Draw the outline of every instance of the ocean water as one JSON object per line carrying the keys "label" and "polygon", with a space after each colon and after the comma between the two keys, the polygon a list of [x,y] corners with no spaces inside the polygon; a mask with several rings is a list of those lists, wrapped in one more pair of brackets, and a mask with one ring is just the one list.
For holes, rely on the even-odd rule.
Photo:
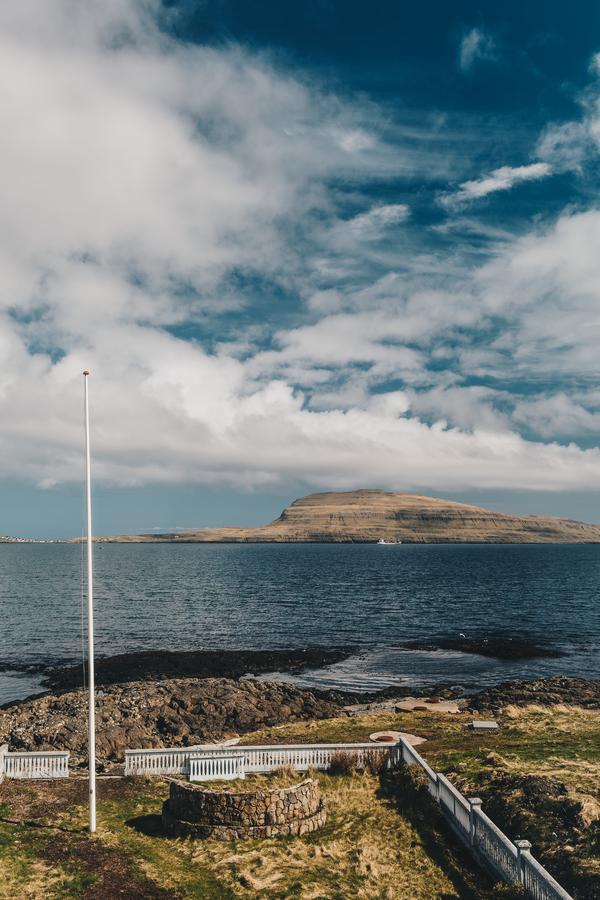
{"label": "ocean water", "polygon": [[[561,674],[600,677],[600,545],[401,545],[397,546],[306,544],[286,545],[118,544],[95,547],[96,647],[98,656],[144,649],[281,648],[311,646],[353,646],[353,657],[324,670],[305,673],[296,679],[303,684],[351,689],[373,689],[391,685],[416,686],[444,681],[471,686],[492,684],[509,678]],[[0,703],[25,696],[39,689],[40,675],[25,667],[82,660],[82,548],[78,545],[0,544]],[[502,634],[541,642],[564,653],[564,657],[503,661],[460,652],[408,650],[405,642],[457,636],[460,632],[471,638]]]}

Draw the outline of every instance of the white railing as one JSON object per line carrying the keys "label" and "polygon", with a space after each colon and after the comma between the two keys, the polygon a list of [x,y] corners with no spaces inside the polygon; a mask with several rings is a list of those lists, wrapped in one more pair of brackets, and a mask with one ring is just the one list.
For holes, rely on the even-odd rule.
{"label": "white railing", "polygon": [[241,778],[245,778],[246,770],[245,764],[246,760],[244,752],[229,751],[224,753],[218,752],[206,752],[189,755],[189,778],[190,782],[217,780],[231,780]]}
{"label": "white railing", "polygon": [[299,771],[306,771],[311,768],[323,770],[329,768],[333,756],[340,752],[349,753],[356,756],[357,765],[361,767],[365,765],[366,754],[390,754],[390,747],[371,743],[344,743],[340,744],[239,746],[231,747],[131,750],[125,751],[125,775],[151,775],[190,774],[190,762],[192,755],[196,761],[204,757],[244,755],[245,773],[268,773],[285,766],[290,766]]}
{"label": "white railing", "polygon": [[529,852],[529,842],[521,841],[521,845],[526,844],[526,848],[520,850],[521,880],[529,894],[536,900],[571,900],[570,896],[562,887]]}
{"label": "white railing", "polygon": [[520,880],[520,875],[517,848],[482,810],[479,806],[475,806],[472,813],[473,817],[473,826],[472,843],[474,848],[497,873],[505,881],[511,884]]}
{"label": "white railing", "polygon": [[164,749],[138,749],[125,751],[125,775],[164,775],[189,774],[189,758],[191,753],[198,752],[191,748]]}
{"label": "white railing", "polygon": [[414,747],[401,737],[396,749],[389,758],[392,765],[403,762],[407,765],[412,766],[417,765],[423,770],[427,777],[428,785],[428,789],[431,795],[437,800],[439,794],[438,775],[427,763]]}
{"label": "white railing", "polygon": [[470,840],[471,836],[472,821],[471,808],[468,802],[463,796],[448,780],[443,774],[437,773],[438,793],[438,801],[444,812],[452,818],[454,825],[458,827],[465,837]]}
{"label": "white railing", "polygon": [[509,883],[521,882],[534,900],[574,900],[529,852],[530,843],[526,841],[517,841],[515,845],[481,809],[481,800],[477,798],[466,799],[443,774],[434,772],[417,750],[401,737],[399,743],[390,756],[390,762],[403,762],[408,765],[418,765],[427,776],[429,791],[437,801],[457,834],[475,853],[483,862],[505,881]]}
{"label": "white railing", "polygon": [[326,770],[330,767],[333,757],[339,753],[347,753],[354,756],[358,767],[363,767],[368,754],[388,754],[391,748],[371,743],[344,743],[342,744],[290,745],[273,745],[236,747],[236,751],[244,751],[246,759],[246,772],[263,773],[271,772],[282,767],[290,766],[297,771],[306,771],[310,769]]}
{"label": "white railing", "polygon": [[66,778],[69,774],[68,766],[69,760],[69,753],[65,751],[41,751],[39,752],[4,752],[0,757],[0,761],[3,765],[3,773],[7,778],[22,779],[45,779]]}

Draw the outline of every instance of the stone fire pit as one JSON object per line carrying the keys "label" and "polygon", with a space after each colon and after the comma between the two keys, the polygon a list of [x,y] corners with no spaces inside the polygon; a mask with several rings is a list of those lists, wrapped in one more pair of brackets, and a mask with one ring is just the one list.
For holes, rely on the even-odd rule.
{"label": "stone fire pit", "polygon": [[311,778],[293,786],[242,792],[226,791],[212,791],[194,784],[171,781],[169,799],[164,802],[162,817],[163,830],[167,835],[197,838],[214,838],[224,840],[266,838],[278,835],[301,835],[314,831],[325,823],[326,813],[317,782]]}

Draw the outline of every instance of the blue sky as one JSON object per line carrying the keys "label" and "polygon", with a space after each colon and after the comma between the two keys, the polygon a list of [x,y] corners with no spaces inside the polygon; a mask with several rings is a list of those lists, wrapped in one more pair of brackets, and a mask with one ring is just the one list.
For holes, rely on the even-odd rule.
{"label": "blue sky", "polygon": [[81,520],[81,369],[91,367],[97,531],[107,533],[267,521],[292,498],[314,490],[376,487],[436,494],[520,512],[553,512],[600,522],[600,393],[597,364],[599,294],[600,10],[596,4],[520,3],[362,3],[316,0],[304,4],[119,0],[102,4],[25,0],[0,11],[3,141],[0,198],[0,416],[0,533],[46,536],[79,533]]}

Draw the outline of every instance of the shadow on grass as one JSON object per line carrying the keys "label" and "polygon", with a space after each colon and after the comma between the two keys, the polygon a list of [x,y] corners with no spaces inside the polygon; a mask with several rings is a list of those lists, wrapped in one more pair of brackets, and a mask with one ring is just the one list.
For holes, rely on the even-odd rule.
{"label": "shadow on grass", "polygon": [[417,774],[405,766],[394,771],[382,773],[378,796],[404,817],[418,834],[425,852],[444,872],[454,887],[456,894],[442,895],[440,900],[458,895],[462,900],[487,900],[498,895],[493,882],[486,872],[479,868],[468,851],[453,834],[437,806],[430,797],[426,784],[421,782]]}
{"label": "shadow on grass", "polygon": [[75,827],[76,828],[59,825],[44,823],[34,819],[19,819],[4,817],[0,817],[0,823],[3,824],[32,829],[40,829],[69,834],[79,834],[87,832],[87,826]]}
{"label": "shadow on grass", "polygon": [[126,820],[124,825],[142,834],[153,837],[161,837],[165,839],[170,837],[164,833],[162,826],[162,817],[158,814],[147,814]]}

